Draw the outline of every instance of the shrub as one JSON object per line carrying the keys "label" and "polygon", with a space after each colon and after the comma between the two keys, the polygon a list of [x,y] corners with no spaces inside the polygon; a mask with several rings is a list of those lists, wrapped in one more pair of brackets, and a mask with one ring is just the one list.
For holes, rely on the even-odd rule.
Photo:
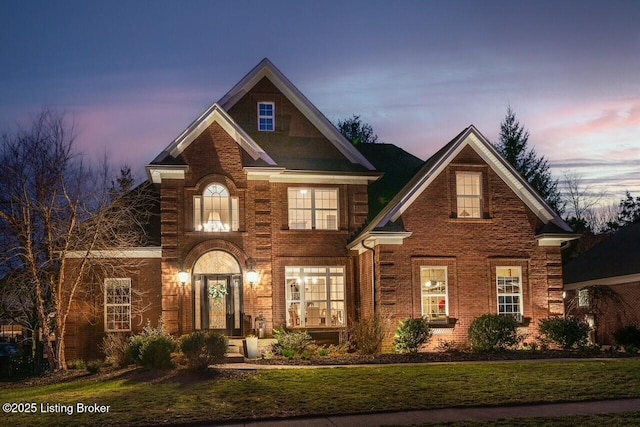
{"label": "shrub", "polygon": [[417,353],[421,346],[429,341],[432,335],[432,331],[428,323],[428,319],[420,318],[413,319],[409,318],[401,322],[395,334],[394,348],[397,353]]}
{"label": "shrub", "polygon": [[379,354],[384,334],[383,320],[377,315],[371,318],[355,321],[349,331],[349,341],[359,354]]}
{"label": "shrub", "polygon": [[126,358],[140,365],[151,368],[167,368],[172,366],[171,355],[177,348],[176,342],[172,336],[165,333],[161,324],[155,329],[148,323],[140,334],[135,335],[130,338],[127,344],[126,351]]}
{"label": "shrub", "polygon": [[292,358],[296,356],[300,356],[304,354],[307,347],[311,344],[312,340],[311,336],[306,331],[296,332],[289,332],[284,329],[284,326],[279,329],[274,329],[274,337],[277,341],[273,346],[273,353],[289,358]]}
{"label": "shrub", "polygon": [[89,373],[94,374],[98,373],[100,370],[101,366],[101,362],[97,360],[93,361],[91,361],[86,364],[86,369]]}
{"label": "shrub", "polygon": [[82,370],[86,369],[86,364],[83,360],[79,359],[73,359],[67,362],[67,368],[71,370]]}
{"label": "shrub", "polygon": [[123,333],[107,333],[103,340],[101,348],[105,355],[105,361],[109,364],[116,367],[123,367],[128,363],[127,356],[128,336]]}
{"label": "shrub", "polygon": [[508,349],[516,345],[519,341],[517,331],[517,320],[512,316],[492,314],[486,314],[474,319],[469,328],[469,336],[473,351],[491,351]]}
{"label": "shrub", "polygon": [[187,367],[192,370],[203,371],[207,369],[209,365],[221,364],[225,361],[228,345],[228,339],[224,336],[213,331],[196,331],[190,334],[182,336],[180,340],[180,348],[186,359]]}
{"label": "shrub", "polygon": [[634,325],[630,325],[621,328],[614,332],[613,336],[617,345],[623,347],[625,351],[630,353],[636,351],[640,348],[640,329]]}
{"label": "shrub", "polygon": [[589,330],[589,326],[585,322],[581,321],[574,317],[569,317],[565,318],[559,317],[553,317],[551,318],[543,319],[540,323],[539,331],[545,341],[553,343],[565,349],[570,349],[576,347],[584,347],[587,343]]}

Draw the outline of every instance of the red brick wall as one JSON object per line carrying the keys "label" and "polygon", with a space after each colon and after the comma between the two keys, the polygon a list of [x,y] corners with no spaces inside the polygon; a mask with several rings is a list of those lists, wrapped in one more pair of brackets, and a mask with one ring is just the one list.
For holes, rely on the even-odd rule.
{"label": "red brick wall", "polygon": [[[334,265],[347,266],[346,287],[349,316],[354,310],[354,271],[346,246],[349,239],[367,220],[367,185],[323,185],[270,183],[266,181],[248,181],[241,166],[242,148],[215,122],[185,149],[181,157],[189,166],[184,180],[163,180],[161,187],[162,232],[163,252],[162,264],[163,312],[165,325],[171,333],[187,333],[193,330],[193,289],[190,283],[182,289],[176,277],[179,270],[190,271],[199,257],[208,251],[221,250],[231,253],[238,261],[244,274],[248,258],[256,262],[255,268],[261,279],[252,291],[245,283],[244,302],[245,313],[255,316],[262,312],[267,321],[267,332],[285,322],[284,268],[288,265],[310,266]],[[288,230],[288,186],[319,188],[324,187],[337,188],[339,192],[339,231]],[[239,231],[212,233],[194,231],[193,216],[193,196],[201,195],[206,186],[214,182],[221,183],[227,187],[231,195],[239,197]],[[180,301],[184,301],[185,312],[180,316]]]}
{"label": "red brick wall", "polygon": [[[65,354],[68,361],[75,359],[91,360],[104,357],[100,348],[105,335],[104,326],[104,279],[103,274],[87,276],[73,303],[67,322]],[[160,275],[160,259],[116,259],[107,261],[117,267],[108,277],[131,278],[132,294],[132,331],[125,334],[129,335],[141,332],[148,320],[152,326],[157,326],[161,313],[161,288],[157,279]],[[75,264],[77,263],[74,259],[65,270],[72,281]]]}
{"label": "red brick wall", "polygon": [[[535,236],[536,229],[541,226],[540,222],[502,180],[471,148],[467,147],[430,185],[402,215],[400,221],[407,231],[414,233],[400,245],[383,245],[377,248],[378,309],[387,315],[392,329],[404,318],[421,316],[420,266],[447,266],[448,272],[449,316],[455,320],[455,327],[441,337],[447,340],[466,341],[468,328],[473,319],[483,314],[497,312],[496,280],[495,273],[497,266],[513,266],[522,268],[524,316],[529,322],[528,333],[535,335],[538,321],[552,313],[562,313],[562,280],[559,248],[538,246]],[[483,175],[483,202],[485,214],[483,219],[458,219],[451,214],[456,212],[455,172],[460,170],[480,171]],[[435,345],[440,337],[436,336],[433,341]],[[386,349],[392,344],[387,341]]]}
{"label": "red brick wall", "polygon": [[632,325],[640,327],[640,307],[637,302],[640,301],[640,282],[630,282],[630,283],[606,286],[611,291],[611,295],[594,298],[593,292],[590,296],[589,307],[577,307],[578,300],[577,291],[568,291],[565,301],[567,305],[567,313],[583,319],[588,315],[594,316],[595,322],[595,337],[596,343],[603,345],[615,345],[615,340],[613,334],[622,327]]}

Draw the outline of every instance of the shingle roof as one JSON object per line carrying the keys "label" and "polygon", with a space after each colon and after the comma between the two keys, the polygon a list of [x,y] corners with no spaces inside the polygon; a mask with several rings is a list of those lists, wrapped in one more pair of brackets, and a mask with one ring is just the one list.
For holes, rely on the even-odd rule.
{"label": "shingle roof", "polygon": [[369,219],[371,219],[381,211],[406,184],[416,173],[421,166],[423,165],[424,161],[400,148],[392,144],[384,143],[371,143],[369,144],[357,144],[356,147],[374,166],[378,171],[384,173],[383,177],[369,185]]}
{"label": "shingle roof", "polygon": [[563,269],[564,283],[568,284],[577,283],[607,278],[636,274],[640,274],[640,223],[635,223],[621,229],[591,249],[565,265]]}

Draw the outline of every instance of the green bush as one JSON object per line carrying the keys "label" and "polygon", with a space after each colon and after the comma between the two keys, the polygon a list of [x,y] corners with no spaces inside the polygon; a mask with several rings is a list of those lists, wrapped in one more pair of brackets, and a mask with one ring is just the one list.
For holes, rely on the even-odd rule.
{"label": "green bush", "polygon": [[570,349],[575,347],[582,348],[587,344],[589,330],[589,326],[584,322],[574,317],[554,317],[545,319],[540,322],[539,330],[543,340],[549,342],[553,343],[565,349]]}
{"label": "green bush", "polygon": [[225,361],[228,345],[228,339],[221,334],[211,331],[196,331],[188,335],[185,335],[180,338],[180,348],[186,359],[187,367],[192,370],[203,371],[207,369],[209,365],[221,364]]}
{"label": "green bush", "polygon": [[630,353],[635,352],[640,348],[640,329],[634,325],[630,325],[621,328],[614,332],[613,336],[617,345],[623,347],[625,351]]}
{"label": "green bush", "polygon": [[283,327],[274,330],[274,337],[277,341],[273,346],[273,353],[279,355],[289,358],[293,358],[297,356],[302,356],[309,345],[311,344],[312,340],[311,336],[306,331],[296,332],[289,332]]}
{"label": "green bush", "polygon": [[86,369],[89,373],[94,374],[98,373],[100,370],[101,366],[101,362],[96,360],[95,361],[91,361],[86,364]]}
{"label": "green bush", "polygon": [[412,319],[410,318],[401,322],[395,334],[394,348],[397,353],[417,353],[422,345],[428,342],[432,335],[432,331],[430,327],[427,319],[421,318]]}
{"label": "green bush", "polygon": [[517,321],[513,316],[492,314],[486,314],[474,319],[469,328],[469,336],[471,343],[472,349],[479,352],[488,351],[505,350],[511,348],[517,344],[519,340],[517,332]]}
{"label": "green bush", "polygon": [[135,335],[129,338],[126,349],[126,356],[128,360],[143,366],[151,368],[165,368],[172,367],[171,355],[178,347],[174,338],[170,335],[165,333],[161,324],[155,329],[148,323],[140,334]]}
{"label": "green bush", "polygon": [[70,370],[82,370],[86,369],[86,364],[83,360],[79,359],[73,359],[67,362],[67,368]]}
{"label": "green bush", "polygon": [[349,331],[349,341],[358,353],[370,355],[379,353],[384,335],[384,329],[383,322],[380,316],[377,315],[371,318],[355,321]]}

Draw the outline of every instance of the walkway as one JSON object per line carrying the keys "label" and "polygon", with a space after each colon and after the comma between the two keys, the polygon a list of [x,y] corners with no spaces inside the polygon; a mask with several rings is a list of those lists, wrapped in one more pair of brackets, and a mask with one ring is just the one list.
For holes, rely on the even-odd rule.
{"label": "walkway", "polygon": [[307,427],[361,427],[417,425],[432,423],[439,423],[459,421],[488,421],[500,419],[546,417],[559,417],[564,416],[605,414],[640,411],[640,399],[625,399],[619,400],[564,403],[520,406],[466,408],[450,408],[426,410],[349,415],[344,415],[249,421],[229,424],[211,424],[212,426],[237,427],[295,427],[303,425]]}

